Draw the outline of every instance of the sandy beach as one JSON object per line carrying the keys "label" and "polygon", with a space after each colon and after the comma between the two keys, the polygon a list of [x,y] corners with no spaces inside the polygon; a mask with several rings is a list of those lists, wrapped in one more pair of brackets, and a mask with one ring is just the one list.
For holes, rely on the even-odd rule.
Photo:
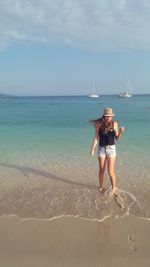
{"label": "sandy beach", "polygon": [[1,266],[6,267],[29,267],[33,266],[40,267],[79,266],[86,267],[91,266],[95,267],[100,266],[115,266],[122,267],[126,266],[130,267],[134,266],[139,267],[143,266],[148,267],[150,259],[149,249],[150,245],[149,233],[150,231],[150,221],[142,219],[129,215],[121,219],[109,218],[105,219],[103,222],[91,221],[83,219],[71,217],[61,217],[50,221],[48,220],[26,219],[23,220],[15,216],[5,216],[0,218],[0,258]]}
{"label": "sandy beach", "polygon": [[[57,97],[40,97],[2,98],[0,108],[1,113],[0,122],[1,128],[0,173],[0,267],[105,267],[150,267],[150,256],[149,250],[150,246],[149,234],[150,230],[150,207],[149,203],[150,189],[149,175],[150,171],[149,158],[150,143],[149,138],[149,96],[134,96],[131,101],[126,101],[120,100],[115,96],[103,96],[98,100],[90,100],[87,96]],[[116,191],[119,197],[113,198],[110,189],[110,180],[107,174],[104,181],[105,193],[101,195],[98,189],[98,166],[95,152],[95,159],[89,155],[94,130],[89,123],[90,119],[98,118],[106,106],[112,107],[116,115],[116,119],[120,126],[124,125],[126,130],[120,141],[116,142],[117,152],[116,166],[115,170],[117,178]]]}

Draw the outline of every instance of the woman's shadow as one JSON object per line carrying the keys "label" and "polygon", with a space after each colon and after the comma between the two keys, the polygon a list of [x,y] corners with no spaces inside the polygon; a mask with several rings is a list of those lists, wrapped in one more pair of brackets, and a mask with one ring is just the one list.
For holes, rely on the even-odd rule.
{"label": "woman's shadow", "polygon": [[75,186],[78,186],[86,188],[94,189],[97,187],[90,185],[85,184],[78,182],[69,180],[63,177],[58,176],[46,171],[34,168],[25,166],[21,166],[14,164],[12,164],[0,163],[0,166],[14,169],[19,170],[24,176],[29,177],[29,174],[34,174],[38,176],[42,176],[42,177],[57,181],[61,182]]}

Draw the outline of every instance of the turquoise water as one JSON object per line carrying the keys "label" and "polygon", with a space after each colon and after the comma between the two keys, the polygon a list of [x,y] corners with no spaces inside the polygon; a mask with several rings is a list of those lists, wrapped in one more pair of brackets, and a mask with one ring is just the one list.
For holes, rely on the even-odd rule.
{"label": "turquoise water", "polygon": [[[99,99],[90,99],[86,97],[55,97],[19,98],[4,98],[0,99],[0,128],[1,150],[0,158],[5,161],[10,160],[10,162],[15,161],[20,160],[20,155],[24,160],[24,156],[31,154],[38,154],[38,157],[50,156],[53,160],[57,159],[61,160],[70,159],[75,157],[78,162],[83,156],[87,158],[93,135],[93,130],[88,121],[89,120],[100,116],[104,107],[111,106],[116,114],[115,118],[120,124],[125,126],[125,134],[121,141],[121,147],[125,148],[129,147],[137,152],[142,150],[142,156],[148,156],[148,147],[150,147],[150,131],[149,127],[150,103],[150,96],[135,96],[131,99],[119,99],[114,96],[103,96]],[[11,153],[15,153],[16,156],[12,160]],[[34,163],[36,165],[36,157]]]}
{"label": "turquoise water", "polygon": [[[150,212],[148,202],[150,179],[149,173],[150,169],[149,164],[150,138],[150,95],[134,96],[130,99],[119,99],[114,96],[102,96],[98,99],[91,99],[87,97],[40,97],[0,98],[0,154],[1,178],[1,213],[10,214],[14,213],[24,217],[35,217],[50,218],[57,215],[68,214],[80,215],[84,217],[101,219],[102,217],[110,215],[111,212],[118,214],[118,209],[121,214],[120,206],[128,212],[134,213],[139,216],[149,217]],[[117,120],[120,126],[125,125],[125,132],[121,139],[117,144],[117,154],[116,169],[118,190],[122,199],[120,205],[117,201],[117,210],[114,202],[108,198],[107,213],[103,200],[95,193],[98,183],[97,174],[98,170],[97,159],[90,157],[89,153],[94,133],[94,128],[87,122],[91,119],[100,117],[105,107],[112,107],[116,115],[114,120]],[[37,199],[41,195],[41,201],[45,203],[45,210]],[[106,186],[109,186],[109,180],[106,174]],[[85,213],[82,211],[84,206],[88,207]],[[50,178],[53,174],[55,179],[46,179],[42,177]],[[73,203],[68,208],[67,202]],[[93,211],[95,207],[95,213],[89,209],[90,205]],[[103,213],[99,212],[103,205]],[[93,201],[93,193],[96,198]],[[22,192],[22,197],[18,192]],[[10,206],[10,202],[15,204]],[[79,205],[76,207],[77,200]],[[49,206],[52,208],[49,212]]]}

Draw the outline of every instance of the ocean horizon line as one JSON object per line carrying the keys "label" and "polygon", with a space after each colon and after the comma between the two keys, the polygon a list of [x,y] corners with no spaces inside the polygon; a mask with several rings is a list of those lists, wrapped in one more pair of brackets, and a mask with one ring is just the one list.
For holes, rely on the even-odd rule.
{"label": "ocean horizon line", "polygon": [[[1,94],[0,92],[0,98],[38,98],[43,97],[41,98],[54,97],[88,97],[88,93],[87,95],[74,95],[76,94],[70,95],[21,95],[23,96],[17,95],[13,95]],[[150,93],[144,93],[140,94],[136,93],[131,96],[147,96],[145,95],[149,96],[150,94]],[[100,98],[104,96],[117,96],[117,94],[100,94],[99,97]]]}

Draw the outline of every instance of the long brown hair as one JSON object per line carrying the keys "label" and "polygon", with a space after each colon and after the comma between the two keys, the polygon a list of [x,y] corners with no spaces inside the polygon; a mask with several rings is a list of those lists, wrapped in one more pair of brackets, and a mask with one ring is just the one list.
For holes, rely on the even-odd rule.
{"label": "long brown hair", "polygon": [[103,134],[107,134],[112,127],[113,127],[114,123],[114,121],[112,120],[106,124],[105,119],[104,121],[104,116],[98,119],[90,120],[89,122],[96,127],[100,127],[98,128],[101,129],[103,133]]}

